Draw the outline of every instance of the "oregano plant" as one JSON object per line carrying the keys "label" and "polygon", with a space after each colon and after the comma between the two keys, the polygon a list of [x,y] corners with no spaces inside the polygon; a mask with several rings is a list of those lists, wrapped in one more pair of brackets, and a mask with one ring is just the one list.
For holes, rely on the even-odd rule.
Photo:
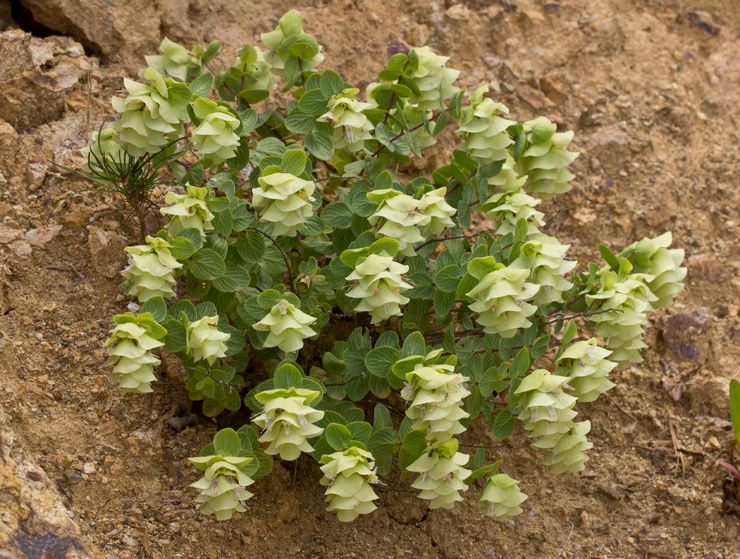
{"label": "oregano plant", "polygon": [[[163,199],[151,199],[151,189],[135,191],[141,209],[155,208],[167,225],[126,249],[130,262],[123,272],[124,290],[139,310],[118,315],[107,345],[114,365],[113,380],[126,392],[145,393],[155,388],[161,351],[178,357],[188,374],[186,389],[203,413],[224,427],[192,462],[203,476],[192,484],[203,512],[222,520],[242,511],[275,460],[294,461],[305,455],[318,462],[328,510],[345,522],[376,510],[380,478],[400,474],[431,508],[450,508],[476,486],[484,511],[502,521],[521,512],[526,496],[492,451],[469,452],[465,433],[473,421],[486,423],[498,440],[523,433],[554,473],[583,471],[591,444],[583,408],[613,386],[609,372],[639,362],[648,314],[671,303],[684,278],[683,251],[670,248],[670,233],[637,242],[618,252],[599,246],[605,262],[578,267],[568,256],[568,246],[546,233],[540,200],[568,192],[573,175],[568,167],[578,154],[568,149],[573,136],[542,116],[521,124],[481,86],[470,93],[456,85],[460,73],[427,46],[392,55],[364,92],[330,69],[322,69],[322,46],[304,30],[300,14],[291,9],[258,45],[244,45],[231,58],[220,57],[220,43],[189,48],[165,39],[137,80],[126,79],[124,96],[112,100],[120,118],[98,132],[86,151],[88,175],[125,195],[121,178],[171,185]],[[411,163],[431,151],[441,133],[459,140],[445,165],[421,175]],[[234,426],[232,417],[245,405],[252,420]]]}

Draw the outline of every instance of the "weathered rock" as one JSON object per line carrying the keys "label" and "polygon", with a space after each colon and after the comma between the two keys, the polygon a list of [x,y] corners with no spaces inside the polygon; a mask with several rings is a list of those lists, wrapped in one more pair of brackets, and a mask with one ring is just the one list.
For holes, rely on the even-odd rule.
{"label": "weathered rock", "polygon": [[712,282],[720,282],[729,279],[730,275],[724,264],[712,257],[707,255],[694,255],[688,259],[688,271],[690,279],[697,280],[704,280]]}
{"label": "weathered rock", "polygon": [[73,37],[87,47],[90,51],[128,63],[135,61],[139,65],[143,60],[142,53],[155,51],[160,38],[160,17],[156,3],[146,0],[131,0],[127,2],[111,2],[107,0],[23,0],[23,4],[31,11],[36,21],[62,34]]}
{"label": "weathered rock", "polygon": [[123,250],[128,244],[126,238],[119,233],[113,231],[109,231],[96,226],[88,226],[88,244],[90,252],[91,262],[94,270],[105,277],[112,278],[116,277],[124,266],[125,262],[125,253]]}
{"label": "weathered rock", "polygon": [[65,110],[65,94],[75,87],[79,80],[91,67],[87,60],[79,55],[80,46],[67,37],[52,37],[45,39],[40,39],[22,31],[13,29],[0,33],[0,51],[4,52],[0,60],[0,119],[4,120],[17,131],[22,132],[39,125],[59,118]]}
{"label": "weathered rock", "polygon": [[29,229],[24,236],[27,241],[33,246],[42,246],[54,239],[60,232],[63,226],[59,225],[53,225],[53,226]]}
{"label": "weathered rock", "polygon": [[0,494],[0,556],[4,559],[27,559],[31,557],[52,557],[62,559],[80,559],[97,555],[81,541],[78,527],[72,520],[55,485],[41,468],[33,462],[16,442],[10,429],[11,421],[4,412],[0,410]]}
{"label": "weathered rock", "polygon": [[720,376],[709,370],[702,370],[687,383],[686,390],[686,394],[693,410],[698,414],[716,417],[725,418],[729,417],[728,407],[730,378]]}
{"label": "weathered rock", "polygon": [[710,327],[712,316],[709,310],[704,307],[694,311],[677,313],[666,318],[662,332],[663,339],[670,349],[678,355],[697,362],[702,356],[702,347],[706,343],[699,337]]}
{"label": "weathered rock", "polygon": [[689,11],[687,15],[687,19],[692,26],[705,32],[712,36],[716,36],[720,34],[720,27],[715,23],[711,14],[707,12],[699,10]]}

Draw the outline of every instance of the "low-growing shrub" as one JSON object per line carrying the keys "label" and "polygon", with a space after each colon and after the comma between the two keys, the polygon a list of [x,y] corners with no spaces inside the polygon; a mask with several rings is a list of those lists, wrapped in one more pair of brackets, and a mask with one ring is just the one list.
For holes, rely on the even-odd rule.
{"label": "low-growing shrub", "polygon": [[[638,241],[616,254],[600,246],[605,262],[579,268],[567,255],[569,247],[543,232],[545,221],[539,201],[569,191],[572,132],[560,132],[545,116],[518,124],[505,106],[486,97],[486,86],[469,93],[457,87],[459,72],[447,66],[448,59],[424,47],[393,55],[364,93],[330,69],[321,71],[322,47],[303,29],[300,14],[290,10],[273,31],[262,36],[264,47],[244,45],[228,67],[215,69],[219,43],[189,49],[165,39],[139,80],[125,80],[125,95],[112,100],[120,118],[96,134],[87,152],[89,174],[126,195],[116,163],[151,175],[154,160],[157,182],[174,185],[159,211],[170,223],[128,250],[123,290],[141,305],[137,312],[118,315],[108,343],[116,382],[127,392],[151,392],[160,350],[178,356],[188,374],[187,391],[205,415],[225,426],[192,462],[203,474],[194,484],[203,511],[224,520],[241,511],[277,458],[289,462],[307,454],[319,463],[328,509],[347,522],[376,509],[378,480],[396,467],[431,508],[451,508],[480,479],[481,505],[494,519],[505,520],[519,513],[526,497],[498,461],[488,463],[485,448],[469,454],[461,438],[473,420],[487,423],[496,439],[512,436],[518,421],[552,472],[579,472],[588,460],[590,422],[581,416],[582,403],[591,402],[613,386],[609,372],[639,361],[649,312],[671,303],[685,275],[682,250],[669,249],[671,234]],[[423,176],[409,163],[431,148],[447,129],[460,142],[446,164]],[[144,209],[155,203],[149,189],[139,201]],[[234,413],[246,405],[253,419]]]}

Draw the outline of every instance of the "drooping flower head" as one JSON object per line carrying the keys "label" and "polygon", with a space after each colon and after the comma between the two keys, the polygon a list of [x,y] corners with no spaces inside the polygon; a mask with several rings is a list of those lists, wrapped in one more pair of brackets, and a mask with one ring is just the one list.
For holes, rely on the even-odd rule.
{"label": "drooping flower head", "polygon": [[152,354],[152,350],[163,346],[162,338],[166,335],[166,330],[156,322],[150,313],[135,315],[131,312],[114,316],[116,327],[112,330],[106,344],[113,368],[113,376],[115,381],[124,392],[147,393],[152,391],[151,382],[155,380],[154,368],[160,364],[160,360]]}
{"label": "drooping flower head", "polygon": [[190,122],[187,109],[191,96],[190,91],[184,83],[164,78],[155,68],[148,68],[143,75],[148,83],[141,83],[125,78],[124,85],[128,96],[121,98],[115,96],[112,100],[113,108],[122,116],[112,125],[118,134],[118,139],[132,156],[137,157],[158,152],[182,136],[184,123]]}
{"label": "drooping flower head", "polygon": [[125,163],[128,157],[125,147],[118,141],[118,134],[114,128],[110,127],[106,127],[100,131],[92,132],[92,142],[80,150],[84,158],[82,168],[87,171],[101,172],[105,163],[116,167]]}
{"label": "drooping flower head", "polygon": [[197,57],[183,46],[165,37],[159,45],[159,55],[148,55],[144,57],[149,66],[154,68],[162,74],[172,77],[184,82],[187,81],[189,71],[199,68],[200,64]]}
{"label": "drooping flower head", "polygon": [[266,168],[258,179],[259,187],[253,190],[252,205],[260,211],[260,218],[273,224],[274,230],[277,235],[293,237],[297,235],[298,230],[313,213],[313,208],[311,204],[316,187],[313,181],[303,179],[289,173],[279,171],[276,165],[274,169]]}
{"label": "drooping flower head", "polygon": [[431,217],[424,214],[420,209],[420,201],[413,197],[398,190],[390,188],[374,190],[367,193],[367,200],[377,207],[368,220],[375,228],[376,235],[380,237],[388,237],[398,241],[400,255],[410,256],[414,254],[414,244],[425,241],[420,230],[431,223]]}
{"label": "drooping flower head", "polygon": [[579,401],[591,402],[610,389],[615,385],[608,379],[608,375],[618,364],[607,359],[612,352],[599,346],[595,337],[588,340],[576,341],[569,345],[556,360],[556,374],[570,377],[568,384],[573,388],[573,392]]}
{"label": "drooping flower head", "polygon": [[210,160],[213,164],[217,165],[235,156],[237,147],[239,143],[239,137],[235,131],[240,125],[239,119],[228,109],[212,100],[200,96],[192,105],[195,114],[201,122],[192,132],[192,137],[194,148],[202,157]]}
{"label": "drooping flower head", "polygon": [[521,166],[521,173],[528,176],[526,190],[538,193],[541,197],[546,198],[569,191],[573,187],[568,183],[575,177],[566,167],[579,156],[577,152],[571,152],[566,149],[573,139],[573,131],[556,133],[557,126],[544,117],[539,117],[533,120],[525,122],[523,127],[527,137],[528,145],[523,154],[520,162]]}
{"label": "drooping flower head", "polygon": [[421,491],[418,497],[429,501],[429,509],[452,509],[455,503],[464,499],[460,493],[465,491],[469,488],[465,481],[471,475],[471,470],[464,468],[470,457],[466,454],[458,452],[459,442],[453,438],[443,443],[434,443],[416,460],[405,468],[409,471],[420,474],[410,486]]}
{"label": "drooping flower head", "polygon": [[648,282],[648,287],[658,299],[652,303],[655,308],[661,308],[672,304],[675,295],[683,289],[683,281],[686,276],[687,269],[681,266],[684,258],[684,249],[668,249],[672,241],[672,235],[669,231],[655,238],[645,238],[632,244],[623,250],[619,255],[628,259],[633,266],[635,272],[646,274],[653,277]]}
{"label": "drooping flower head", "polygon": [[316,119],[320,122],[330,122],[334,128],[334,146],[338,149],[345,149],[354,153],[362,150],[365,140],[372,139],[373,125],[363,111],[370,109],[372,104],[359,101],[356,97],[359,92],[357,88],[348,88],[331,97],[328,102],[328,111]]}
{"label": "drooping flower head", "polygon": [[454,83],[461,73],[457,70],[446,67],[449,57],[437,55],[429,46],[413,48],[412,52],[418,59],[418,68],[407,77],[416,85],[420,92],[418,96],[412,96],[410,102],[416,104],[422,111],[430,111],[441,110],[444,106],[446,101],[452,97],[458,90]]}
{"label": "drooping flower head", "polygon": [[519,488],[518,481],[503,473],[499,473],[490,477],[484,489],[480,500],[482,505],[486,508],[486,513],[490,516],[499,521],[505,521],[521,513],[522,509],[520,505],[528,498]]}
{"label": "drooping flower head", "polygon": [[270,332],[263,345],[267,348],[272,347],[278,347],[283,351],[287,353],[299,350],[304,345],[303,340],[317,334],[309,325],[315,323],[317,319],[303,312],[295,305],[283,298],[273,306],[270,310],[260,321],[253,325],[254,330]]}
{"label": "drooping flower head", "polygon": [[476,320],[484,329],[486,333],[497,334],[506,338],[514,336],[520,329],[529,327],[531,323],[528,319],[536,310],[536,306],[528,303],[540,289],[538,285],[526,282],[531,272],[527,269],[522,269],[497,263],[491,256],[472,259],[468,265],[468,273],[479,280],[477,285],[465,294],[474,301],[468,307],[478,313]]}
{"label": "drooping flower head", "polygon": [[470,104],[462,109],[458,133],[464,137],[466,148],[472,156],[486,163],[497,161],[506,160],[508,156],[507,148],[514,142],[505,130],[511,126],[517,123],[501,116],[509,113],[507,107],[483,96],[488,90],[488,86],[483,86],[476,89],[470,100]]}
{"label": "drooping flower head", "polygon": [[281,17],[276,28],[272,31],[261,34],[261,40],[268,49],[267,60],[276,70],[285,70],[285,63],[293,56],[300,58],[303,71],[311,71],[323,61],[324,57],[321,51],[321,47],[312,36],[303,31],[301,14],[296,9],[291,9]]}
{"label": "drooping flower head", "polygon": [[262,391],[256,394],[255,398],[263,407],[263,412],[253,419],[253,423],[263,429],[263,433],[258,441],[270,444],[265,450],[266,454],[279,455],[281,459],[290,461],[298,458],[300,454],[313,452],[314,448],[309,444],[308,439],[315,438],[323,432],[322,428],[314,424],[323,418],[324,412],[311,407],[312,402],[321,394],[317,391],[301,388],[292,387],[286,389],[282,388]]}
{"label": "drooping flower head", "polygon": [[217,359],[225,357],[227,347],[225,342],[229,340],[230,336],[228,333],[222,332],[217,328],[219,316],[205,316],[189,324],[186,329],[187,337],[187,353],[192,356],[194,361],[206,360],[211,366]]}
{"label": "drooping flower head", "polygon": [[325,476],[319,481],[323,486],[328,486],[326,492],[327,510],[336,512],[339,520],[343,522],[350,522],[362,514],[369,514],[377,508],[373,501],[379,498],[370,485],[378,482],[374,458],[371,453],[356,446],[352,446],[346,450],[321,456],[321,470]]}
{"label": "drooping flower head", "polygon": [[174,271],[183,266],[172,255],[170,251],[171,245],[163,238],[147,236],[145,245],[130,246],[125,249],[129,256],[129,265],[121,272],[127,284],[126,291],[127,295],[137,298],[139,302],[143,303],[154,297],[160,296],[166,298],[175,296],[174,287],[176,283]]}
{"label": "drooping flower head", "polygon": [[222,455],[218,454],[206,456],[193,457],[188,460],[204,473],[202,477],[189,486],[201,491],[195,501],[203,504],[201,511],[205,514],[214,514],[219,521],[228,520],[232,518],[234,512],[245,512],[244,502],[254,495],[245,488],[254,483],[253,479],[248,475],[245,469],[255,459],[251,457]]}
{"label": "drooping flower head", "polygon": [[203,238],[207,232],[213,229],[212,221],[214,216],[208,207],[207,202],[209,191],[207,187],[196,187],[186,184],[186,194],[179,194],[175,192],[168,192],[165,196],[165,203],[169,205],[160,210],[163,215],[169,215],[173,216],[167,227],[171,234],[176,235],[186,229],[197,229]]}
{"label": "drooping flower head", "polygon": [[[393,256],[389,255],[385,250],[381,250],[377,253],[368,251],[367,246],[366,249],[350,250],[344,251],[341,256],[342,261],[352,268],[352,272],[346,277],[348,281],[353,282],[353,287],[346,293],[349,298],[361,299],[355,310],[360,312],[366,311],[371,313],[371,323],[376,324],[393,316],[402,316],[401,306],[409,302],[409,298],[403,295],[403,291],[410,289],[411,285],[404,281],[402,275],[409,271],[409,267],[394,261]],[[398,243],[390,239],[384,239],[375,242],[393,246],[389,249],[394,255],[398,248]]]}
{"label": "drooping flower head", "polygon": [[541,202],[520,190],[495,193],[483,204],[482,208],[495,226],[497,234],[504,235],[515,232],[518,221],[523,218],[526,222],[528,229],[528,235],[533,235],[539,233],[539,228],[544,226],[543,213],[534,208]]}
{"label": "drooping flower head", "polygon": [[456,209],[446,202],[445,195],[447,191],[446,187],[441,187],[424,193],[419,200],[418,209],[425,217],[429,218],[428,224],[423,227],[422,234],[425,238],[431,235],[438,235],[448,228],[454,227],[455,224],[451,218],[456,213]]}
{"label": "drooping flower head", "polygon": [[577,262],[564,259],[570,245],[563,245],[554,237],[539,233],[534,235],[521,247],[519,256],[510,265],[511,267],[531,270],[528,281],[537,285],[539,289],[531,301],[536,305],[545,305],[563,301],[562,293],[574,286],[565,276],[576,267]]}

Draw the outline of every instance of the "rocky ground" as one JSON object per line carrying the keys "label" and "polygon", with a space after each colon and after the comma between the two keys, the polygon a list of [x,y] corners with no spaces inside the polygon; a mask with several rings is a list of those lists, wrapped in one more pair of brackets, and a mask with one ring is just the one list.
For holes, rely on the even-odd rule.
{"label": "rocky ground", "polygon": [[[732,439],[726,404],[728,379],[739,376],[738,184],[740,180],[740,11],[735,0],[407,1],[306,1],[132,0],[123,4],[93,0],[0,0],[0,558],[72,557],[173,558],[567,558],[737,559],[740,555],[740,517],[718,458],[731,459]],[[296,4],[311,30],[325,46],[327,62],[360,86],[372,79],[389,49],[399,42],[428,45],[451,56],[468,86],[486,83],[519,121],[542,113],[577,133],[576,188],[547,207],[550,232],[570,244],[581,262],[595,257],[599,241],[620,247],[640,237],[673,230],[675,243],[687,249],[688,286],[675,305],[653,318],[645,363],[614,375],[618,387],[584,412],[592,420],[594,449],[586,472],[576,476],[554,477],[519,439],[498,443],[478,427],[472,438],[491,445],[530,496],[525,514],[504,525],[488,521],[472,498],[452,512],[428,512],[402,482],[392,482],[381,489],[381,510],[346,526],[324,511],[317,467],[308,460],[292,472],[277,464],[274,476],[259,482],[247,513],[223,524],[200,516],[186,487],[197,475],[184,461],[213,435],[214,425],[197,417],[186,426],[168,420],[187,414],[187,399],[180,385],[162,381],[153,395],[126,398],[113,388],[101,345],[110,327],[110,316],[126,308],[117,271],[123,266],[122,248],[137,237],[119,201],[95,193],[74,194],[90,186],[48,163],[75,165],[88,136],[111,111],[108,100],[164,35],[186,43],[223,39],[227,51],[271,28],[279,14]]]}

